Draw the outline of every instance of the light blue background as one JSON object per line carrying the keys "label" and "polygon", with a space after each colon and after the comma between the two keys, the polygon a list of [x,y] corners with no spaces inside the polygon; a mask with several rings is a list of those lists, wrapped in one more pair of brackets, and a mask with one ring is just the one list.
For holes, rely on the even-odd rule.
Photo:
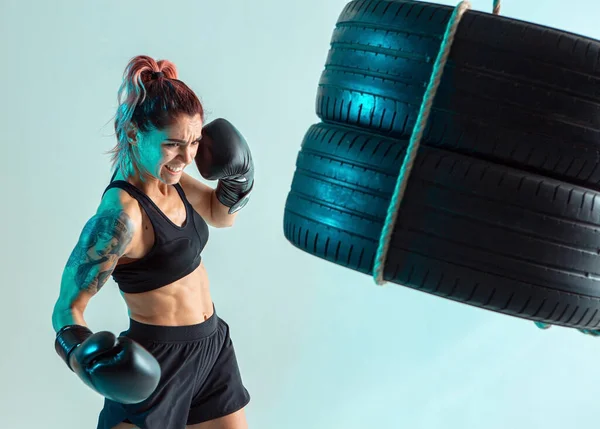
{"label": "light blue background", "polygon": [[[318,121],[314,111],[315,94],[335,22],[346,0],[324,0],[114,1],[48,1],[0,0],[0,68],[2,149],[1,276],[0,429],[94,429],[103,400],[70,372],[54,352],[51,314],[64,264],[86,220],[94,213],[109,176],[109,158],[101,153],[114,145],[111,117],[116,109],[116,93],[126,61],[139,53],[169,59],[179,67],[180,77],[200,95],[211,119],[224,116],[237,125],[249,141],[256,161],[256,193],[232,229],[214,230],[204,256],[218,313],[230,323],[243,377],[253,398],[246,411],[251,429],[363,429],[368,428],[455,429],[574,429],[595,426],[598,410],[600,340],[561,327],[541,332],[530,322],[473,308],[390,284],[379,289],[370,277],[331,264],[295,249],[283,236],[282,215],[299,145],[309,125]],[[502,14],[600,38],[600,3],[583,0],[505,0]],[[127,326],[127,311],[112,279],[90,304],[85,318],[92,329],[119,332]],[[473,1],[473,8],[490,11],[492,0]],[[192,167],[187,172],[200,177]]]}

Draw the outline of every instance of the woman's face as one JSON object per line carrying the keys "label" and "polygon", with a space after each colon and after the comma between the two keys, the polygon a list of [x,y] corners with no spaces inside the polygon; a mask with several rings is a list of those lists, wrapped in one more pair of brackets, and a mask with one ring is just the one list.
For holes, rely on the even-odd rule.
{"label": "woman's face", "polygon": [[179,117],[173,125],[162,130],[154,130],[144,133],[138,144],[138,162],[153,176],[162,182],[168,184],[174,184],[178,182],[185,167],[194,161],[197,152],[203,124],[200,115],[192,117],[185,115]]}

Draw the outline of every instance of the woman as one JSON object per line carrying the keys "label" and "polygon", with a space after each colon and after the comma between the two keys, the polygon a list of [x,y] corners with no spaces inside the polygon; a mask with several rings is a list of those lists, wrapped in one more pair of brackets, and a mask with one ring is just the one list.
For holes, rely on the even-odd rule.
{"label": "woman", "polygon": [[[90,387],[105,397],[104,407],[99,416],[98,429],[124,428],[163,429],[240,429],[248,427],[243,410],[250,398],[242,382],[227,324],[217,316],[211,298],[206,270],[201,260],[201,253],[208,239],[208,225],[230,228],[253,187],[254,177],[251,154],[242,136],[229,122],[219,119],[205,125],[202,104],[192,90],[179,80],[173,63],[139,55],[129,62],[118,94],[119,106],[115,120],[117,144],[112,151],[114,174],[101,199],[97,212],[86,224],[64,270],[59,296],[53,312],[53,326],[56,332],[55,349],[68,366]],[[102,287],[111,274],[120,288],[129,311],[130,327],[117,338],[109,332],[93,332],[88,329],[83,314],[88,302]],[[220,180],[215,190],[185,174],[182,170],[193,162],[207,180]],[[232,250],[232,265],[239,255]]]}

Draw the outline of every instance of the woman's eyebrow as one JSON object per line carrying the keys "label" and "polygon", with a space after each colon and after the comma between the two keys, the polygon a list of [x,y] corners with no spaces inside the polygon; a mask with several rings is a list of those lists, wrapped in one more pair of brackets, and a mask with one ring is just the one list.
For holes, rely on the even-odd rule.
{"label": "woman's eyebrow", "polygon": [[[164,140],[167,141],[176,142],[178,143],[187,144],[187,141],[180,139],[172,138],[168,138]],[[200,141],[202,138],[202,136],[201,136],[194,140],[193,141],[193,142]]]}

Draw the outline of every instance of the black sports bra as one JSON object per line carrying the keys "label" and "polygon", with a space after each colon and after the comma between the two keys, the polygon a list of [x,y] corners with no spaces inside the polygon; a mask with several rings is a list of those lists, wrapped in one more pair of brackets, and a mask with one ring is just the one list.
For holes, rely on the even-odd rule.
{"label": "black sports bra", "polygon": [[111,275],[123,293],[139,293],[154,290],[169,284],[191,273],[200,265],[202,252],[209,238],[208,226],[204,220],[193,208],[187,199],[180,184],[174,185],[184,204],[186,212],[186,219],[181,227],[173,223],[146,194],[133,185],[123,180],[111,181],[103,193],[112,188],[120,188],[126,191],[139,202],[151,221],[154,231],[155,241],[150,251],[140,259],[126,264],[117,265]]}

